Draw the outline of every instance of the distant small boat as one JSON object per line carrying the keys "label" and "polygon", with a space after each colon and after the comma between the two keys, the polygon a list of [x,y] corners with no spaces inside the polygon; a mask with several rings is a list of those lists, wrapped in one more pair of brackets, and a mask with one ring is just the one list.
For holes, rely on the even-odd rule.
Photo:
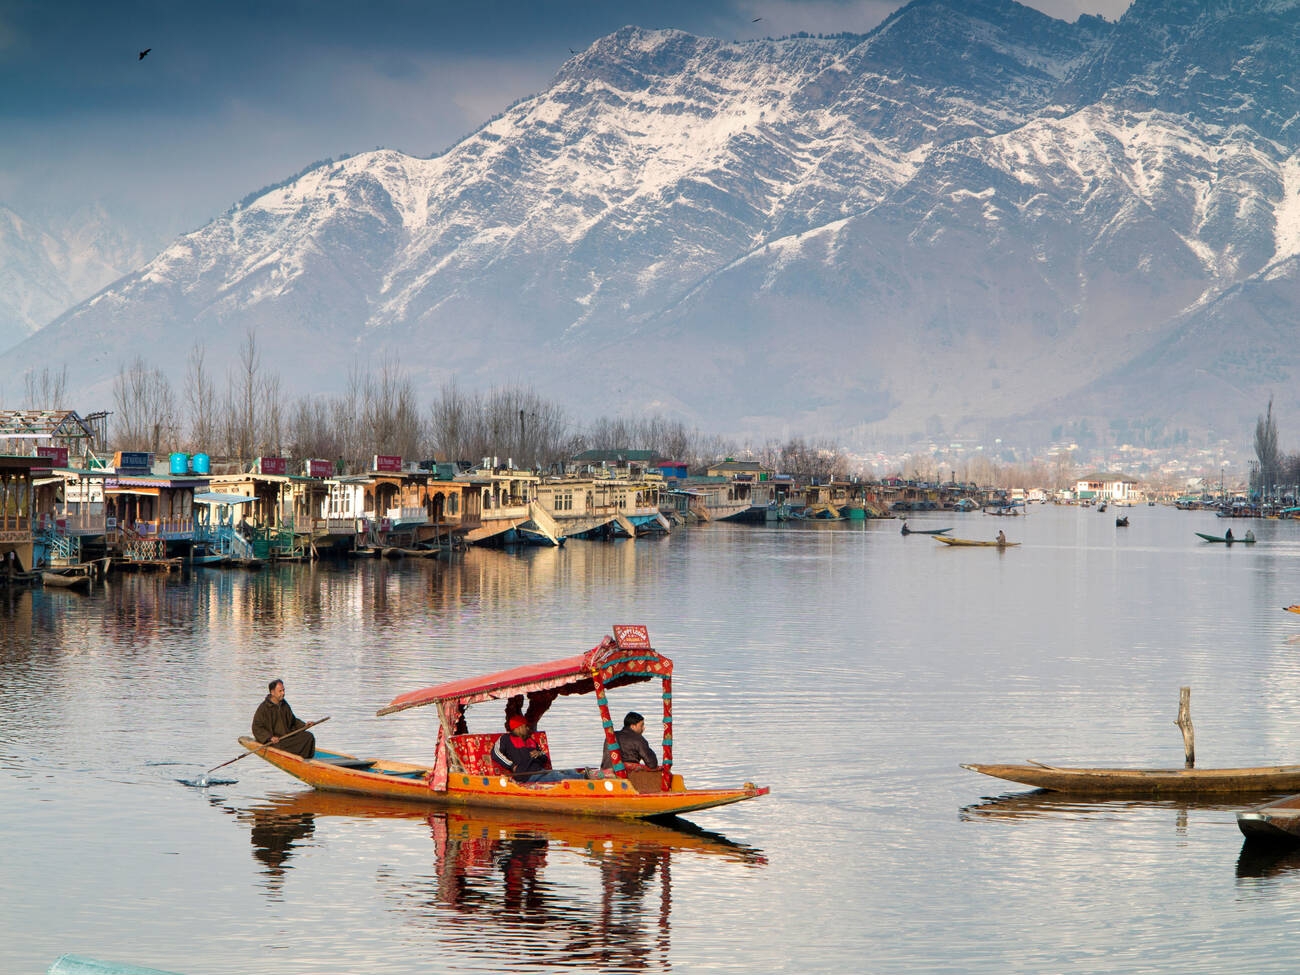
{"label": "distant small boat", "polygon": [[1222,536],[1217,536],[1199,532],[1195,532],[1197,536],[1208,542],[1215,543],[1223,543],[1231,545],[1235,543],[1246,544],[1254,544],[1256,540],[1252,532],[1247,532],[1245,536],[1241,538]]}
{"label": "distant small boat", "polygon": [[1283,608],[1284,610],[1293,613],[1300,614],[1300,604],[1296,604],[1284,607]]}
{"label": "distant small boat", "polygon": [[934,535],[941,535],[951,531],[951,527],[924,530],[912,529],[905,525],[901,528],[901,534],[906,535],[911,534]]}
{"label": "distant small boat", "polygon": [[70,574],[51,571],[45,571],[41,573],[43,586],[85,591],[90,588],[90,576],[84,573]]}
{"label": "distant small boat", "polygon": [[935,540],[951,546],[986,547],[997,547],[1001,548],[1017,546],[1021,543],[1005,541],[987,541],[948,537],[941,535],[934,535]]}

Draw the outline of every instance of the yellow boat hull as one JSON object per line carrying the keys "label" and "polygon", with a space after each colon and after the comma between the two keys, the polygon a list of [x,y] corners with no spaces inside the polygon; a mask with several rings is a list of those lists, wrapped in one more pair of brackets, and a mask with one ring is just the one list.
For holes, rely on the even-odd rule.
{"label": "yellow boat hull", "polygon": [[[674,775],[670,791],[639,791],[631,779],[610,778],[578,779],[549,783],[520,784],[506,775],[449,773],[446,791],[433,790],[427,781],[430,768],[377,759],[366,768],[344,767],[332,761],[309,759],[241,737],[241,746],[317,790],[415,802],[442,807],[460,806],[632,819],[679,814],[733,803],[767,794],[771,790],[748,783],[735,789],[686,789],[681,775]],[[357,761],[356,757],[332,752],[344,761]]]}

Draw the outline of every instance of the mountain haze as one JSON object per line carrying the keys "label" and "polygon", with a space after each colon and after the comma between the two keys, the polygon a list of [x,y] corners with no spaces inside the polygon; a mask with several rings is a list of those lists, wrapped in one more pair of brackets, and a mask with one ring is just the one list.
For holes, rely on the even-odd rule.
{"label": "mountain haze", "polygon": [[429,392],[454,375],[462,388],[524,382],[580,414],[661,411],[718,432],[1038,436],[1071,419],[1139,424],[1159,435],[1245,436],[1272,394],[1278,417],[1300,414],[1294,322],[1300,293],[1299,0],[1137,0],[1117,24],[1087,16],[1070,25],[1007,0],[916,0],[868,34],[731,43],[668,30],[621,29],[565,63],[548,89],[513,106],[445,153],[427,160],[384,149],[321,165],[232,209],[0,356],[5,373],[62,362],[103,404],[121,363],[139,353],[181,382],[190,346],[203,341],[211,360],[226,361],[249,329],[290,393],[338,390],[351,363],[395,355]]}

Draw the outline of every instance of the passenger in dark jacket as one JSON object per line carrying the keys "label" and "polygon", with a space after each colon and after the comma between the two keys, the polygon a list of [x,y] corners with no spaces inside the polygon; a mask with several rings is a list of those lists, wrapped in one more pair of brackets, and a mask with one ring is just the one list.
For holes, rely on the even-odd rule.
{"label": "passenger in dark jacket", "polygon": [[515,714],[508,719],[506,733],[502,734],[492,749],[492,759],[519,781],[536,781],[538,777],[552,768],[549,758],[523,717]]}
{"label": "passenger in dark jacket", "polygon": [[313,758],[315,751],[315,739],[313,733],[297,730],[307,727],[306,723],[296,717],[286,699],[283,680],[276,679],[269,682],[267,698],[259,705],[252,722],[252,736],[259,742],[272,745],[305,758]]}
{"label": "passenger in dark jacket", "polygon": [[[643,716],[636,712],[630,712],[624,717],[623,728],[615,733],[617,748],[624,764],[640,764],[652,769],[658,768],[657,756],[643,735],[645,720]],[[601,767],[608,769],[613,767],[613,760],[609,748],[604,753]]]}

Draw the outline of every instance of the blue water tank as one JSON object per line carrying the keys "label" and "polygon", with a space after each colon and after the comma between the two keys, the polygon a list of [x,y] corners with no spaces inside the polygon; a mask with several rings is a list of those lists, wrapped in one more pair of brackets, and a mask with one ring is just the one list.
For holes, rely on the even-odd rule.
{"label": "blue water tank", "polygon": [[185,475],[188,471],[188,463],[189,459],[187,454],[179,452],[171,452],[169,460],[169,470],[171,475]]}
{"label": "blue water tank", "polygon": [[193,468],[193,473],[201,475],[206,475],[210,473],[210,457],[205,453],[195,453],[192,458]]}

